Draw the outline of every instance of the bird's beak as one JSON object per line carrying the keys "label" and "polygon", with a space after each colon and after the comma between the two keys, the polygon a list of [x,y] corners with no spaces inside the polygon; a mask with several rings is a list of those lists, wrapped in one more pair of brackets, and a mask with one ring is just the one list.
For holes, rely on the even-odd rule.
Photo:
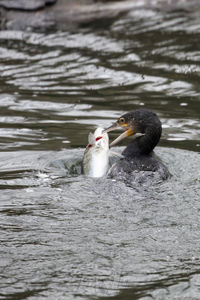
{"label": "bird's beak", "polygon": [[118,129],[120,127],[118,123],[116,122],[114,123],[109,127],[103,130],[103,133],[107,133],[114,130]]}
{"label": "bird's beak", "polygon": [[134,134],[136,133],[132,130],[133,129],[126,124],[122,126],[120,125],[116,122],[117,123],[115,123],[103,131],[103,132],[107,132],[105,133],[121,128],[125,128],[126,130],[115,139],[110,145],[110,147],[112,147],[118,143],[125,138]]}

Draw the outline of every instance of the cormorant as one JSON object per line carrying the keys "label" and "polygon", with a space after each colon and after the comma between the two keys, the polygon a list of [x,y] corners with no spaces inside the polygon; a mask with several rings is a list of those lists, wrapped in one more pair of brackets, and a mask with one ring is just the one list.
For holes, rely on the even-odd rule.
{"label": "cormorant", "polygon": [[161,181],[169,177],[169,171],[165,166],[156,156],[153,151],[153,150],[158,143],[160,139],[162,131],[162,126],[157,114],[148,109],[137,109],[123,115],[111,126],[104,130],[104,132],[109,132],[119,128],[125,129],[125,131],[110,144],[110,148],[126,137],[139,133],[141,135],[134,138],[122,153],[124,157],[117,161],[111,168],[108,175],[113,178],[127,179],[141,184],[145,183],[150,184]]}

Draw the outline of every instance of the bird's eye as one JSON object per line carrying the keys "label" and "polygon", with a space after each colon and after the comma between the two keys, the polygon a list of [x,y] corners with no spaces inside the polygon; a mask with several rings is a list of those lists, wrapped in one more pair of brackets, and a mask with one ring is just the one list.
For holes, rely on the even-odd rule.
{"label": "bird's eye", "polygon": [[125,120],[122,116],[119,120],[120,125],[121,124],[124,124],[125,122]]}

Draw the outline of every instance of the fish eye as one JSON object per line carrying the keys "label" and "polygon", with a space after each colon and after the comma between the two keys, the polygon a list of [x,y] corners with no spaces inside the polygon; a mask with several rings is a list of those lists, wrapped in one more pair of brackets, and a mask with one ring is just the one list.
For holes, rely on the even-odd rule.
{"label": "fish eye", "polygon": [[125,122],[125,120],[122,116],[120,119],[119,117],[119,122],[120,124],[124,124]]}

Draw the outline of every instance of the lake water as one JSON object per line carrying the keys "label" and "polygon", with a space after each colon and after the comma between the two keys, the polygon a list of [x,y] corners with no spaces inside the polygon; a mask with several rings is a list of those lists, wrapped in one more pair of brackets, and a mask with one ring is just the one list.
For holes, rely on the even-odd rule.
{"label": "lake water", "polygon": [[[147,8],[133,10],[127,15],[108,22],[100,22],[73,30],[42,33],[36,32],[0,31],[0,185],[1,191],[0,200],[0,299],[56,299],[76,300],[94,299],[105,300],[162,299],[199,300],[200,290],[200,139],[200,88],[199,84],[200,64],[200,11],[165,11]],[[122,114],[139,107],[149,108],[158,113],[163,125],[163,135],[156,152],[167,166],[172,176],[166,181],[147,189],[106,178],[92,179],[81,174],[81,162],[89,132],[100,126],[107,127]],[[111,140],[118,136],[115,132],[110,134]],[[121,151],[128,140],[116,150]]]}

